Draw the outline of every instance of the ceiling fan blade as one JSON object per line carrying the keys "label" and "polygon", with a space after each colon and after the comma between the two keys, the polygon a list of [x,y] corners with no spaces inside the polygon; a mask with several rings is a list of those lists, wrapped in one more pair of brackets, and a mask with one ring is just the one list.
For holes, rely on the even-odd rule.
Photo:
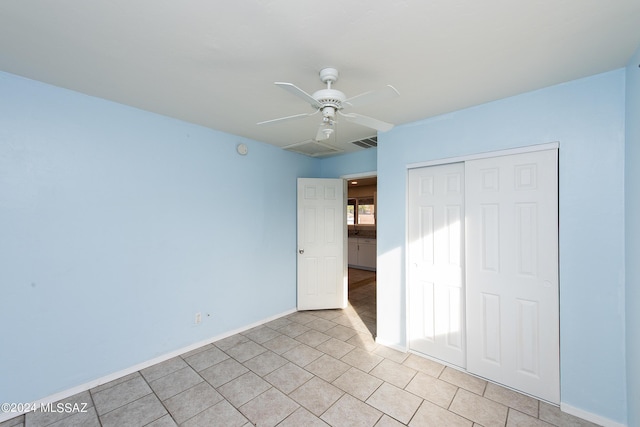
{"label": "ceiling fan blade", "polygon": [[276,123],[288,121],[310,116],[316,113],[317,111],[313,113],[305,113],[293,115],[265,121],[259,122],[258,121],[257,125],[274,124]]}
{"label": "ceiling fan blade", "polygon": [[314,98],[306,92],[291,83],[281,82],[275,82],[274,84],[281,88],[311,104],[313,107],[318,109],[323,106]]}
{"label": "ceiling fan blade", "polygon": [[391,130],[394,126],[394,125],[380,120],[358,114],[352,113],[344,114],[346,113],[341,113],[341,117],[342,115],[348,121],[363,126],[371,128],[379,131],[384,132]]}
{"label": "ceiling fan blade", "polygon": [[382,102],[399,96],[399,92],[391,85],[388,85],[383,88],[378,90],[371,91],[360,94],[343,101],[343,105],[351,107],[356,107],[368,104]]}

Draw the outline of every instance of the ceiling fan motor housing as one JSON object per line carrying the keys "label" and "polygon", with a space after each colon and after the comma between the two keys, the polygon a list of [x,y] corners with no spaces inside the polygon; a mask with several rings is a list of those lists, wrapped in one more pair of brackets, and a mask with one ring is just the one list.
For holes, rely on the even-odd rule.
{"label": "ceiling fan motor housing", "polygon": [[337,81],[339,74],[337,69],[333,68],[325,68],[320,71],[320,78],[322,82],[327,84],[327,88],[315,92],[312,96],[319,103],[323,106],[322,109],[324,117],[333,117],[336,110],[342,109],[342,102],[346,100],[346,96],[343,92],[331,88],[331,85]]}
{"label": "ceiling fan motor housing", "polygon": [[343,92],[333,89],[323,89],[315,92],[312,96],[315,99],[324,107],[329,106],[333,107],[336,109],[342,109],[342,101],[346,100],[346,96]]}

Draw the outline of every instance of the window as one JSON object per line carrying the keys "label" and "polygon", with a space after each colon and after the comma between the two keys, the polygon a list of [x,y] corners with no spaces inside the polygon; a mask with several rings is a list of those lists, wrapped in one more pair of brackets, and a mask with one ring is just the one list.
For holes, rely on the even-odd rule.
{"label": "window", "polygon": [[356,199],[348,199],[347,210],[347,224],[350,225],[354,225],[355,223],[356,202]]}
{"label": "window", "polygon": [[347,208],[347,225],[354,225],[367,224],[374,225],[375,223],[375,207],[373,198],[360,198],[358,199],[354,198],[352,199],[348,199]]}

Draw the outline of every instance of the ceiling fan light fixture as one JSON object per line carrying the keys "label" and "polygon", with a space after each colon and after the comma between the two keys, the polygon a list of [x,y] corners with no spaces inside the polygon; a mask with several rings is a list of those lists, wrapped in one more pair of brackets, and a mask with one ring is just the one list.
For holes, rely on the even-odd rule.
{"label": "ceiling fan light fixture", "polygon": [[323,136],[324,134],[324,139],[329,139],[333,132],[334,132],[333,129],[329,128],[326,128],[322,130]]}

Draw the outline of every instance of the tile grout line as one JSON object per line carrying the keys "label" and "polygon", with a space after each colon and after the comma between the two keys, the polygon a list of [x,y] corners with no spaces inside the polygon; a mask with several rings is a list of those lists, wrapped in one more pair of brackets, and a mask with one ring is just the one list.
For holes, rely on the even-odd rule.
{"label": "tile grout line", "polygon": [[[336,387],[333,383],[335,380],[333,382],[329,382],[318,376],[312,372],[307,369],[307,365],[308,366],[312,363],[317,360],[323,356],[319,356],[319,357],[308,363],[303,366],[300,366],[293,362],[289,361],[289,362],[294,363],[294,365],[298,366],[306,372],[309,373],[312,377],[297,387],[289,393],[284,395],[286,396],[297,404],[299,408],[302,408],[309,412],[313,414],[310,409],[306,407],[294,399],[290,397],[290,395],[316,377],[322,380],[335,387]],[[341,397],[339,398],[334,402],[318,416],[317,416],[320,420],[322,416],[324,414],[332,408],[344,395],[348,395],[355,398],[354,396],[353,396],[349,393],[337,387],[342,393]],[[342,358],[345,357],[354,350],[359,347],[354,347],[354,348],[350,350],[346,353],[339,359],[335,358],[334,359],[341,361]],[[367,399],[377,391],[386,381],[379,379],[383,381],[368,397],[367,395]],[[304,326],[314,321],[314,319],[312,319],[304,323],[300,323],[292,319],[295,322],[303,325]],[[307,345],[311,348],[316,348],[314,347],[297,340],[298,336],[303,335],[301,334],[293,338],[293,339],[303,344]],[[347,363],[349,366],[359,370],[364,373],[370,375],[372,375],[367,372],[365,372],[356,367],[351,365]],[[384,360],[386,360],[386,358],[382,357],[382,360],[377,363],[373,368],[372,366],[372,370],[377,366]],[[380,410],[381,414],[376,421],[376,423],[380,420],[385,413],[381,411]],[[364,401],[360,401],[364,404],[368,406],[373,409],[377,409],[373,407],[369,404]],[[331,357],[334,357],[320,350],[317,351],[320,351],[323,355],[327,355]],[[292,415],[293,413],[288,415],[285,419]],[[315,329],[311,328],[311,330],[318,331]],[[373,375],[375,378],[379,378]],[[273,384],[271,388],[274,388]],[[341,340],[339,341],[346,342],[342,340]],[[323,343],[319,343],[318,345],[322,344]],[[347,362],[342,362],[345,363]],[[257,395],[256,398],[258,397]]]}
{"label": "tile grout line", "polygon": [[[163,407],[168,415],[169,415],[175,424],[178,425],[178,424],[169,410],[164,403],[156,393],[154,389],[151,387],[150,383],[146,378],[141,372],[142,371],[138,371],[140,376],[141,376],[151,391],[152,395],[153,394]],[[163,414],[162,416],[144,425],[147,425],[160,419],[165,416]],[[157,378],[160,379],[170,374],[166,374],[161,377]],[[189,367],[191,366],[185,361]],[[140,398],[146,397],[146,395]],[[183,360],[181,356],[179,357]],[[173,371],[176,372],[178,371]],[[122,405],[125,406],[127,405]]]}
{"label": "tile grout line", "polygon": [[[101,419],[98,413],[97,407],[94,399],[93,394],[90,389],[87,391],[91,400],[94,410],[95,411],[97,420],[100,427],[103,427],[103,424]],[[26,423],[25,426],[26,427]]]}

